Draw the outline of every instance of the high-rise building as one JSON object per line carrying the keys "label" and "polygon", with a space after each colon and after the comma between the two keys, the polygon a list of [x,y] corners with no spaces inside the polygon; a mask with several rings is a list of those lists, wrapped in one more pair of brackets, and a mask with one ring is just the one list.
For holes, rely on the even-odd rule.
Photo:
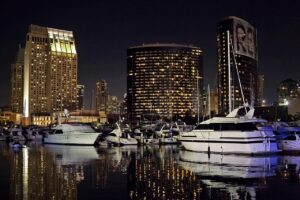
{"label": "high-rise building", "polygon": [[85,86],[83,85],[77,85],[77,110],[83,110],[84,108],[84,94]]}
{"label": "high-rise building", "polygon": [[277,90],[277,94],[278,104],[281,105],[288,105],[290,100],[296,99],[300,97],[299,84],[298,82],[292,79],[287,79],[283,81],[279,84],[279,86]]}
{"label": "high-rise building", "polygon": [[258,76],[258,87],[257,100],[258,106],[263,106],[264,102],[264,75],[260,74]]}
{"label": "high-rise building", "polygon": [[108,90],[107,83],[106,81],[102,79],[96,83],[96,109],[97,111],[106,113],[107,112],[108,94]]}
{"label": "high-rise building", "polygon": [[[258,84],[257,82],[258,70],[257,41],[256,28],[248,22],[238,17],[230,16],[220,22],[217,28],[217,56],[218,54],[217,64],[218,97],[219,103],[219,113],[225,114],[229,112],[230,106],[229,102],[231,102],[231,107],[232,109],[243,104],[242,93],[239,84],[236,67],[238,68],[239,75],[244,96],[245,102],[257,104],[257,91]],[[228,45],[227,31],[229,32],[229,43],[232,45]],[[231,48],[228,55],[228,46]],[[230,65],[228,64],[228,60],[230,60]]]}
{"label": "high-rise building", "polygon": [[117,96],[113,96],[109,95],[108,97],[107,108],[107,113],[112,114],[121,114],[120,107],[121,104]]}
{"label": "high-rise building", "polygon": [[24,107],[24,116],[29,117],[35,113],[50,113],[63,110],[64,109],[75,110],[77,102],[77,56],[74,37],[72,31],[68,31],[50,28],[34,25],[30,25],[26,40],[24,72],[24,95],[23,99]]}
{"label": "high-rise building", "polygon": [[174,44],[150,44],[146,45],[127,48],[127,99],[128,117],[132,120],[137,120],[141,119],[143,114],[148,113],[155,113],[160,115],[160,117],[170,119],[174,116],[184,117],[189,112],[197,114],[199,110],[203,108],[202,98],[203,80],[202,52],[200,48],[194,46],[190,46]]}
{"label": "high-rise building", "polygon": [[10,101],[12,112],[18,113],[22,113],[23,111],[23,85],[24,65],[24,47],[23,49],[20,45],[18,51],[18,52],[12,64],[11,65],[11,94]]}

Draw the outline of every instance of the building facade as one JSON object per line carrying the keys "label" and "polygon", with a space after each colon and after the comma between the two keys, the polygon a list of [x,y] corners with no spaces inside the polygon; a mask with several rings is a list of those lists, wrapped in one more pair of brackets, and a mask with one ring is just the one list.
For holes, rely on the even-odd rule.
{"label": "building facade", "polygon": [[107,113],[108,95],[108,91],[107,82],[105,80],[101,80],[96,83],[96,109],[98,112],[102,112]]}
{"label": "building facade", "polygon": [[84,110],[84,98],[85,86],[83,85],[77,85],[77,110]]}
{"label": "building facade", "polygon": [[35,113],[50,113],[60,111],[64,109],[75,110],[77,102],[77,55],[74,37],[72,31],[68,31],[50,28],[34,25],[30,25],[26,40],[24,72],[24,93],[23,97],[24,111],[24,116],[29,117]]}
{"label": "building facade", "polygon": [[10,87],[11,85],[10,94],[10,103],[12,111],[12,112],[17,113],[22,113],[23,111],[23,86],[24,66],[24,50],[25,49],[20,46],[19,47],[18,52],[13,63],[12,62],[11,66]]}
{"label": "building facade", "polygon": [[[257,38],[257,32],[255,27],[248,22],[238,17],[230,16],[223,20],[218,24],[217,31],[217,72],[219,109],[219,113],[224,114],[228,114],[230,108],[229,103],[231,103],[231,109],[244,104],[241,91],[239,84],[236,67],[238,68],[238,70],[244,97],[246,103],[257,105],[258,93],[258,71]],[[230,45],[228,45],[227,32],[229,30],[229,41]],[[228,51],[228,46],[230,47],[230,51]],[[230,60],[230,65],[228,64],[228,60]]]}
{"label": "building facade", "polygon": [[128,118],[134,121],[141,119],[142,115],[146,113],[157,113],[160,117],[170,119],[174,116],[184,117],[188,112],[192,112],[196,115],[203,106],[202,100],[203,90],[203,83],[202,52],[200,48],[194,46],[190,46],[174,44],[151,44],[127,48],[127,100]]}
{"label": "building facade", "polygon": [[281,105],[288,105],[291,100],[296,99],[300,97],[300,90],[299,83],[296,81],[292,79],[287,79],[283,81],[279,84],[279,85],[277,89],[277,96],[278,104]]}

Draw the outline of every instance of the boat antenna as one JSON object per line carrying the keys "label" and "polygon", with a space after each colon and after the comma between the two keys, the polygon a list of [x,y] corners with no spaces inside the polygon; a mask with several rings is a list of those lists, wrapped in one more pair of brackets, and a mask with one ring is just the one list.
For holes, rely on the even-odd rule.
{"label": "boat antenna", "polygon": [[230,53],[230,42],[231,44],[230,33],[228,29],[226,33],[227,37],[227,53],[228,61],[227,59],[228,65],[228,104],[229,114],[232,110],[232,101],[231,96],[232,98],[231,85],[231,70]]}
{"label": "boat antenna", "polygon": [[208,116],[210,120],[211,117],[211,107],[210,100],[211,102],[210,91],[210,87],[208,83],[208,89],[207,87],[208,92],[207,90],[208,94],[208,100],[207,98],[208,106]]}
{"label": "boat antenna", "polygon": [[[245,109],[245,113],[247,113],[247,111],[245,101],[243,90],[241,83],[241,81],[239,73],[237,64],[236,59],[236,55],[234,51],[233,45],[231,37],[229,38],[230,42],[230,46],[232,50],[233,58],[234,63],[238,79],[241,93],[242,98],[244,107]],[[228,33],[229,35],[229,31],[227,31]]]}

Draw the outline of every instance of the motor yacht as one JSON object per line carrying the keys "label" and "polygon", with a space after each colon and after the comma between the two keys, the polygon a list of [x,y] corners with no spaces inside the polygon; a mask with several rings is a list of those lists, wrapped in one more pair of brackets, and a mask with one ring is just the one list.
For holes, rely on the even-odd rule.
{"label": "motor yacht", "polygon": [[[186,132],[180,135],[179,140],[185,149],[193,151],[213,153],[230,154],[234,153],[237,154],[266,154],[275,153],[279,151],[273,131],[264,127],[264,125],[267,121],[263,119],[258,119],[254,117],[254,108],[249,106],[245,107],[241,106],[232,111],[232,112],[225,117],[215,117],[199,124],[195,129],[190,132]],[[246,109],[244,116],[240,116],[240,109]]]}
{"label": "motor yacht", "polygon": [[44,143],[47,144],[59,144],[78,145],[92,145],[96,144],[98,139],[99,139],[100,134],[94,131],[90,126],[82,124],[74,123],[75,124],[69,123],[65,123],[67,124],[59,124],[55,127],[51,128],[49,132],[45,134],[44,139]]}
{"label": "motor yacht", "polygon": [[283,151],[296,152],[300,152],[300,136],[299,138],[300,131],[300,127],[296,126],[290,126],[286,125],[288,126],[283,126],[280,128],[281,132],[280,135],[281,135],[279,140],[278,141],[278,147]]}

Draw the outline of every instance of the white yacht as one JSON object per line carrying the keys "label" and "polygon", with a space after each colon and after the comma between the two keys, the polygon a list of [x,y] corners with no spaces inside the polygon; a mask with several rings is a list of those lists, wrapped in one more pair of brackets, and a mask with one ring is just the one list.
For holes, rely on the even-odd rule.
{"label": "white yacht", "polygon": [[238,114],[240,109],[244,108],[246,107],[240,106],[225,117],[215,117],[201,123],[192,131],[183,133],[179,138],[180,141],[185,149],[193,151],[202,152],[228,154],[266,154],[279,152],[273,131],[268,128],[264,129],[264,124],[267,121],[262,119],[257,119],[253,117],[254,112],[254,108],[248,107],[245,115],[240,118]]}
{"label": "white yacht", "polygon": [[47,144],[60,144],[79,145],[94,145],[97,141],[99,137],[100,134],[94,131],[90,126],[82,124],[60,124],[50,129],[52,130],[47,134],[45,134],[44,139],[44,143]]}
{"label": "white yacht", "polygon": [[286,125],[288,126],[281,127],[282,135],[278,142],[278,147],[283,151],[296,152],[300,152],[300,136],[299,138],[300,131],[300,127],[296,126],[290,126]]}
{"label": "white yacht", "polygon": [[138,143],[138,141],[134,138],[130,136],[130,134],[123,130],[125,129],[121,127],[121,124],[117,123],[116,122],[113,131],[109,133],[107,137],[105,139],[108,143],[119,146],[126,145],[137,145]]}

